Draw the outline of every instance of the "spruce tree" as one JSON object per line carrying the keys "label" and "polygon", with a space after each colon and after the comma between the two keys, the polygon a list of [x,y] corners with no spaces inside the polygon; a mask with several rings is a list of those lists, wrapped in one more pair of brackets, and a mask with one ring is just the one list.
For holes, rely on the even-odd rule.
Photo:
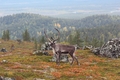
{"label": "spruce tree", "polygon": [[5,40],[10,40],[10,37],[9,30],[4,30],[3,32],[2,39]]}
{"label": "spruce tree", "polygon": [[76,30],[76,32],[73,37],[73,41],[74,45],[78,44],[76,45],[81,46],[82,40],[80,38],[80,32]]}
{"label": "spruce tree", "polygon": [[23,36],[23,40],[26,41],[30,41],[31,37],[30,39],[30,35],[28,31],[26,30],[28,29],[26,29],[22,36]]}
{"label": "spruce tree", "polygon": [[6,30],[6,39],[9,40],[10,40],[9,30]]}
{"label": "spruce tree", "polygon": [[34,47],[37,51],[38,45],[37,44],[37,40],[35,38],[34,43]]}
{"label": "spruce tree", "polygon": [[6,40],[6,34],[4,30],[3,32],[2,39],[5,40]]}
{"label": "spruce tree", "polygon": [[40,41],[40,43],[45,43],[45,40],[43,35]]}

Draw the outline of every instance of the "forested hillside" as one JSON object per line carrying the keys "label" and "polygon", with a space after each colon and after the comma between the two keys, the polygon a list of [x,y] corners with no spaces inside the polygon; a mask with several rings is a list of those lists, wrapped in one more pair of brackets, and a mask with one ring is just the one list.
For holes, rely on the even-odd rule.
{"label": "forested hillside", "polygon": [[[47,29],[48,31],[48,33],[53,33],[54,29],[54,27],[57,27],[64,35],[62,36],[65,36],[69,33],[65,33],[70,30],[72,31],[76,29],[78,30],[78,28],[83,31],[83,29],[80,28],[84,28],[84,33],[85,32],[89,33],[89,32],[93,32],[95,33],[90,33],[93,36],[95,34],[98,37],[99,33],[96,31],[99,29],[102,34],[107,29],[113,27],[114,27],[115,34],[116,36],[119,27],[115,28],[117,27],[115,25],[120,23],[120,16],[101,15],[96,15],[84,18],[80,20],[63,19],[55,18],[44,16],[43,16],[36,14],[20,13],[22,14],[17,14],[1,17],[0,18],[0,33],[1,33],[0,35],[1,37],[4,30],[8,30],[10,31],[10,35],[11,39],[15,39],[20,38],[22,37],[22,33],[27,29],[30,33],[31,37],[36,37],[37,35],[37,37],[42,35],[44,29]],[[99,28],[95,28],[95,27],[99,27]],[[100,29],[102,28],[104,27],[104,29]],[[110,29],[111,31],[112,31],[112,29]],[[83,34],[82,32],[81,36]],[[111,33],[113,32],[111,32],[109,32]],[[86,28],[88,29],[85,29]]]}
{"label": "forested hillside", "polygon": [[0,33],[2,33],[5,29],[6,31],[6,29],[10,31],[11,35],[12,38],[19,37],[21,37],[22,34],[20,34],[24,32],[23,31],[27,29],[30,33],[32,36],[36,36],[37,34],[37,36],[41,35],[41,30],[42,32],[44,28],[48,30],[54,29],[53,28],[55,25],[56,23],[58,27],[59,24],[60,27],[64,27],[66,26],[68,27],[72,25],[73,22],[74,24],[74,20],[66,20],[53,18],[39,15],[35,14],[27,14],[21,13],[23,14],[8,15],[10,16],[1,17],[0,20]]}

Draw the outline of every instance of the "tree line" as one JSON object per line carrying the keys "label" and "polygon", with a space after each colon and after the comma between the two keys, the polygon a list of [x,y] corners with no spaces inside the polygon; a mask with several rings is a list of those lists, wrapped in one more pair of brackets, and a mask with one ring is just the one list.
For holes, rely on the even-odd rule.
{"label": "tree line", "polygon": [[[79,28],[74,30],[62,31],[60,29],[60,40],[58,42],[65,44],[67,44],[76,45],[76,44],[81,47],[87,45],[93,45],[95,47],[99,47],[101,46],[110,39],[118,37],[116,38],[120,38],[120,24],[109,24],[111,25],[104,26],[97,28]],[[25,41],[34,41],[35,45],[39,47],[35,47],[38,48],[40,48],[41,44],[43,44],[48,40],[43,36],[45,35],[38,36],[40,37],[35,37],[29,34],[31,33],[26,29],[21,35],[22,35],[22,40]],[[2,39],[5,40],[9,40],[10,38],[10,31],[8,30],[4,30],[6,31],[3,31]],[[48,31],[47,33],[49,37],[55,37],[59,36],[57,34],[57,32],[51,33],[51,31]]]}
{"label": "tree line", "polygon": [[[22,37],[23,41],[31,41],[31,38],[29,32],[28,33],[27,29],[22,33]],[[9,41],[10,39],[10,31],[8,30],[4,30],[2,35],[2,39],[6,41]]]}

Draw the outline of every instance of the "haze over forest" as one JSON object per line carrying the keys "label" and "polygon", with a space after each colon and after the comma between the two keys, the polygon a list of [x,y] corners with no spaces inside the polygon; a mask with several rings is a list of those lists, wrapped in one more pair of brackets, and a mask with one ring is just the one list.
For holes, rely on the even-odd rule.
{"label": "haze over forest", "polygon": [[0,0],[0,16],[11,15],[11,14],[22,13],[33,13],[43,15],[55,17],[66,18],[70,18],[74,19],[78,18],[77,19],[92,15],[97,14],[109,14],[114,15],[112,14],[119,15],[120,11],[120,0]]}

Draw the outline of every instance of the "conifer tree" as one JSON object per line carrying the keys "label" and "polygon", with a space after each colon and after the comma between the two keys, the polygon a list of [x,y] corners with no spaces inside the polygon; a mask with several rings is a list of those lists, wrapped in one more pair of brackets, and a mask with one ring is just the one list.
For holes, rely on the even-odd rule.
{"label": "conifer tree", "polygon": [[68,38],[68,42],[73,45],[76,45],[81,46],[82,40],[80,38],[80,32],[76,30],[76,32],[74,34],[72,31]]}
{"label": "conifer tree", "polygon": [[5,40],[10,40],[10,37],[9,30],[4,30],[3,32],[2,39]]}
{"label": "conifer tree", "polygon": [[9,40],[10,40],[10,37],[9,30],[6,30],[6,39]]}
{"label": "conifer tree", "polygon": [[26,30],[28,29],[26,29],[22,36],[23,36],[23,40],[26,41],[30,41],[31,37],[30,39],[30,35],[28,31]]}
{"label": "conifer tree", "polygon": [[45,43],[45,40],[43,35],[40,41],[40,43]]}
{"label": "conifer tree", "polygon": [[5,40],[6,36],[6,34],[4,30],[3,32],[2,39]]}
{"label": "conifer tree", "polygon": [[37,49],[38,48],[37,41],[35,38],[34,43],[34,48]]}

